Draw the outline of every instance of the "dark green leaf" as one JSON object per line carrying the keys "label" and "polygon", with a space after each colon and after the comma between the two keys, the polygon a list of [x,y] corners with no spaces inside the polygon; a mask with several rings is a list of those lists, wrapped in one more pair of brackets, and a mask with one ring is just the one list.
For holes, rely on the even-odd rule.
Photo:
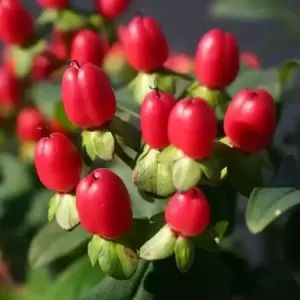
{"label": "dark green leaf", "polygon": [[47,189],[43,188],[43,189],[37,191],[33,197],[33,198],[31,202],[31,206],[26,219],[28,225],[31,226],[38,226],[47,222],[48,206],[49,201],[54,194],[55,193]]}
{"label": "dark green leaf", "polygon": [[76,132],[80,129],[71,122],[66,114],[63,103],[60,101],[55,104],[54,111],[55,118],[66,130],[72,132]]}
{"label": "dark green leaf", "polygon": [[59,103],[61,98],[60,85],[51,83],[41,83],[39,84],[35,84],[32,90],[33,98],[33,100],[38,109],[42,111],[44,115],[51,119],[54,118],[55,114],[55,110],[57,103]]}
{"label": "dark green leaf", "polygon": [[142,197],[137,188],[133,183],[132,178],[132,171],[124,162],[117,158],[116,158],[113,163],[104,164],[104,166],[110,169],[122,178],[130,194],[131,199],[131,203],[134,217],[143,219],[144,218],[150,218],[155,215],[163,211],[168,200],[169,199],[158,199],[146,196]]}
{"label": "dark green leaf", "polygon": [[35,237],[32,242],[29,252],[29,261],[31,265],[36,268],[41,266],[46,265],[55,260],[69,253],[77,248],[81,245],[87,242],[91,235],[84,231],[81,226],[76,227],[73,231],[67,232],[63,230],[54,222],[48,224],[41,229]]}
{"label": "dark green leaf", "polygon": [[3,153],[0,156],[0,174],[1,178],[0,187],[0,201],[3,202],[13,198],[19,197],[23,194],[29,192],[32,187],[33,183],[31,178],[25,165],[19,160],[15,157],[9,154]]}
{"label": "dark green leaf", "polygon": [[247,88],[262,88],[268,90],[273,96],[276,102],[278,101],[281,94],[281,87],[279,78],[279,74],[277,69],[266,69],[262,70],[248,70],[241,73],[241,74],[228,89],[227,91],[232,97],[241,90]]}
{"label": "dark green leaf", "polygon": [[262,159],[257,155],[249,155],[239,151],[234,151],[233,155],[228,161],[227,169],[227,173],[228,179],[231,183],[241,194],[245,196],[249,196],[253,189],[254,188],[262,185],[263,181],[262,173],[263,163]]}
{"label": "dark green leaf", "polygon": [[255,188],[250,197],[247,204],[246,217],[247,226],[252,233],[256,234],[262,231],[271,223],[283,213],[296,205],[300,204],[300,191],[293,187],[264,187],[262,188]]}
{"label": "dark green leaf", "polygon": [[87,256],[85,256],[76,261],[63,272],[55,281],[50,287],[50,288],[43,297],[43,299],[48,300],[72,300],[76,299],[88,291],[102,280],[106,276],[97,265],[94,269],[91,265]]}
{"label": "dark green leaf", "polygon": [[300,66],[300,60],[288,60],[281,65],[279,69],[279,77],[280,83],[284,85],[289,79],[291,74],[294,70],[299,68]]}
{"label": "dark green leaf", "polygon": [[187,273],[183,274],[177,269],[174,257],[152,263],[148,263],[141,260],[138,270],[134,277],[127,281],[118,281],[108,277],[106,278],[86,295],[77,300],[143,300],[166,299],[194,299],[200,294],[202,299],[219,300],[230,300],[230,273],[226,266],[221,261],[217,254],[197,249],[195,255],[195,261],[191,268]]}
{"label": "dark green leaf", "polygon": [[278,19],[281,17],[282,7],[281,2],[274,0],[266,0],[262,1],[258,0],[214,0],[210,6],[209,11],[211,16],[215,18],[234,19],[243,21],[248,20],[255,20]]}

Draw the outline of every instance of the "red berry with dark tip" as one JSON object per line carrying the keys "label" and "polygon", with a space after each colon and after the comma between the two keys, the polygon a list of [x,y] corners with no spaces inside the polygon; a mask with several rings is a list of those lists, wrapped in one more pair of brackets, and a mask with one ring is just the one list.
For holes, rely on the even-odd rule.
{"label": "red berry with dark tip", "polygon": [[177,233],[184,236],[189,237],[193,237],[199,235],[204,232],[209,224],[211,215],[210,207],[208,203],[207,199],[203,192],[199,188],[195,187],[184,193],[175,193],[171,198],[166,207],[165,212],[165,220],[169,227]]}
{"label": "red berry with dark tip", "polygon": [[139,16],[132,19],[127,26],[123,26],[119,28],[119,35],[121,36],[121,40],[129,62],[136,70],[143,72],[151,72],[162,67],[164,63],[168,58],[169,52],[167,41],[160,27],[156,21],[150,17]]}
{"label": "red berry with dark tip", "polygon": [[33,107],[29,107],[22,110],[21,110],[17,117],[16,125],[17,129],[17,135],[20,141],[25,142],[35,142],[41,139],[46,133],[47,122],[45,118],[41,112],[35,108]]}
{"label": "red berry with dark tip", "polygon": [[32,36],[34,32],[34,24],[30,14],[21,3],[20,1],[16,0],[2,0],[0,3],[0,38],[4,43],[11,44],[23,44],[29,40]]}
{"label": "red berry with dark tip", "polygon": [[76,60],[82,63],[91,63],[96,65],[100,67],[102,66],[104,57],[107,50],[107,41],[97,33],[91,30],[83,29],[78,32],[73,38],[71,46],[71,50],[70,57],[72,60]]}
{"label": "red berry with dark tip", "polygon": [[68,6],[70,2],[70,0],[37,0],[37,3],[46,8],[51,9],[62,9]]}
{"label": "red berry with dark tip", "polygon": [[106,19],[114,19],[120,16],[128,7],[131,1],[127,0],[95,0],[95,2],[97,9],[102,16]]}
{"label": "red berry with dark tip", "polygon": [[112,239],[120,237],[130,229],[133,220],[129,193],[125,185],[120,177],[108,169],[100,168],[94,170],[87,176],[81,180],[76,189],[76,204],[81,224],[85,230],[92,234],[100,235],[106,238]]}
{"label": "red berry with dark tip", "polygon": [[81,128],[97,128],[102,126],[113,118],[116,111],[116,98],[110,82],[103,70],[95,65],[90,63],[84,64],[80,66],[78,62],[74,62],[63,74],[61,90],[62,92],[62,99],[67,116],[72,123]]}
{"label": "red berry with dark tip", "polygon": [[236,94],[229,104],[224,120],[224,130],[226,135],[234,146],[239,148],[247,152],[252,153],[265,149],[271,141],[276,125],[276,107],[272,95],[264,89],[245,89]]}
{"label": "red berry with dark tip", "polygon": [[152,148],[160,150],[168,146],[169,145],[168,132],[168,118],[172,109],[176,105],[176,100],[172,94],[162,92],[158,91],[151,91],[145,98],[142,104],[141,108],[140,121],[142,136],[145,142]]}
{"label": "red berry with dark tip", "polygon": [[64,135],[60,133],[52,133],[49,137],[45,137],[39,140],[35,148],[35,165],[38,176],[43,185],[47,188],[56,192],[67,193],[74,189],[80,180],[80,176],[82,168],[81,154],[69,139]]}
{"label": "red berry with dark tip", "polygon": [[203,36],[198,45],[195,57],[195,72],[198,79],[205,86],[212,89],[222,89],[231,84],[236,78],[238,74],[240,65],[239,47],[235,38],[233,35],[220,29],[214,29],[209,31]]}
{"label": "red berry with dark tip", "polygon": [[170,143],[184,152],[184,154],[194,159],[202,159],[207,157],[212,153],[214,141],[217,135],[217,122],[214,111],[206,101],[200,98],[194,97],[196,98],[190,98],[184,99],[176,103],[170,114],[168,122],[168,135]]}

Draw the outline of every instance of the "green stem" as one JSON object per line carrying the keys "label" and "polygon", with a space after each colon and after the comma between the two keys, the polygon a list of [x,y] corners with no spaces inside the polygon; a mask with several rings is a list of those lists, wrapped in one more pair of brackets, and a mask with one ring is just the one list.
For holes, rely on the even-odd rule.
{"label": "green stem", "polygon": [[115,142],[115,153],[126,165],[132,169],[134,168],[134,161],[123,149],[120,144],[116,141]]}

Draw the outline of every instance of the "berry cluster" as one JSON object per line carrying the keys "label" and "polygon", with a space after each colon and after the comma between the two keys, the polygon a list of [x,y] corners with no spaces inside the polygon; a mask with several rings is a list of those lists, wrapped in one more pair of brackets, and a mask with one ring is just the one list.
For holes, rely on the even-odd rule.
{"label": "berry cluster", "polygon": [[[0,105],[8,112],[17,108],[23,96],[22,85],[48,79],[59,70],[63,70],[61,81],[61,94],[63,106],[68,119],[82,131],[82,151],[73,138],[56,120],[48,119],[32,105],[21,109],[17,118],[17,134],[20,141],[34,143],[34,162],[39,179],[45,187],[55,192],[57,201],[50,203],[49,211],[57,217],[62,213],[71,215],[72,223],[61,225],[65,229],[71,229],[80,223],[85,230],[96,236],[91,242],[89,248],[95,250],[99,255],[105,244],[115,247],[134,225],[134,215],[132,211],[130,195],[122,179],[108,168],[90,168],[86,174],[87,167],[82,152],[95,162],[97,157],[102,160],[124,159],[125,152],[120,152],[120,133],[113,131],[118,109],[118,100],[109,75],[115,72],[116,62],[120,62],[122,76],[130,70],[130,87],[139,95],[140,111],[140,134],[143,141],[130,165],[133,170],[133,181],[140,192],[169,199],[165,208],[165,226],[139,249],[132,249],[145,259],[162,259],[175,252],[178,267],[185,272],[192,262],[192,255],[183,263],[179,253],[190,253],[192,239],[204,233],[210,225],[212,213],[209,200],[202,189],[202,185],[217,185],[223,180],[228,152],[237,150],[252,155],[266,148],[271,141],[276,125],[276,111],[272,95],[266,90],[244,89],[230,99],[225,90],[238,76],[242,56],[249,65],[246,55],[241,56],[237,41],[233,35],[220,29],[209,30],[199,41],[194,60],[186,55],[170,53],[166,38],[158,23],[151,17],[139,15],[131,20],[127,26],[121,26],[114,35],[119,38],[113,42],[107,35],[87,26],[74,31],[61,31],[55,27],[53,33],[54,41],[35,56],[31,71],[25,79],[17,77],[16,64],[9,54],[5,56],[5,63],[0,72]],[[36,40],[34,25],[29,14],[18,0],[3,0],[0,4],[0,39],[6,43],[8,52],[17,46],[22,48]],[[98,14],[108,23],[121,15],[129,5],[128,0],[97,0],[95,6]],[[47,8],[63,11],[71,2],[60,0],[37,0],[39,4]],[[175,92],[176,87],[175,76],[194,81],[179,97]],[[220,108],[224,114],[223,129],[227,138],[226,143],[219,136],[215,108]],[[157,236],[164,232],[164,238],[157,244]],[[107,272],[113,276],[118,277],[111,268]],[[161,253],[164,247],[172,250]],[[103,244],[99,246],[99,240],[102,236]],[[65,70],[64,65],[69,60],[69,65]],[[190,73],[195,69],[195,79]]]}

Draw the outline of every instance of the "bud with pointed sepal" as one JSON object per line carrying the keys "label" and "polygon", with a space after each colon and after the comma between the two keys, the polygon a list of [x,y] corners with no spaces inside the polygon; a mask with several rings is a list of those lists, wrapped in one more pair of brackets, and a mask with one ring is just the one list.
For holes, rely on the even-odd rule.
{"label": "bud with pointed sepal", "polygon": [[176,86],[174,78],[172,76],[158,73],[146,74],[148,73],[139,73],[136,78],[133,79],[132,83],[130,83],[128,87],[131,92],[133,92],[134,99],[138,104],[142,104],[142,103],[145,98],[152,90],[151,88],[155,86],[162,92],[170,93],[175,95],[176,90]]}

